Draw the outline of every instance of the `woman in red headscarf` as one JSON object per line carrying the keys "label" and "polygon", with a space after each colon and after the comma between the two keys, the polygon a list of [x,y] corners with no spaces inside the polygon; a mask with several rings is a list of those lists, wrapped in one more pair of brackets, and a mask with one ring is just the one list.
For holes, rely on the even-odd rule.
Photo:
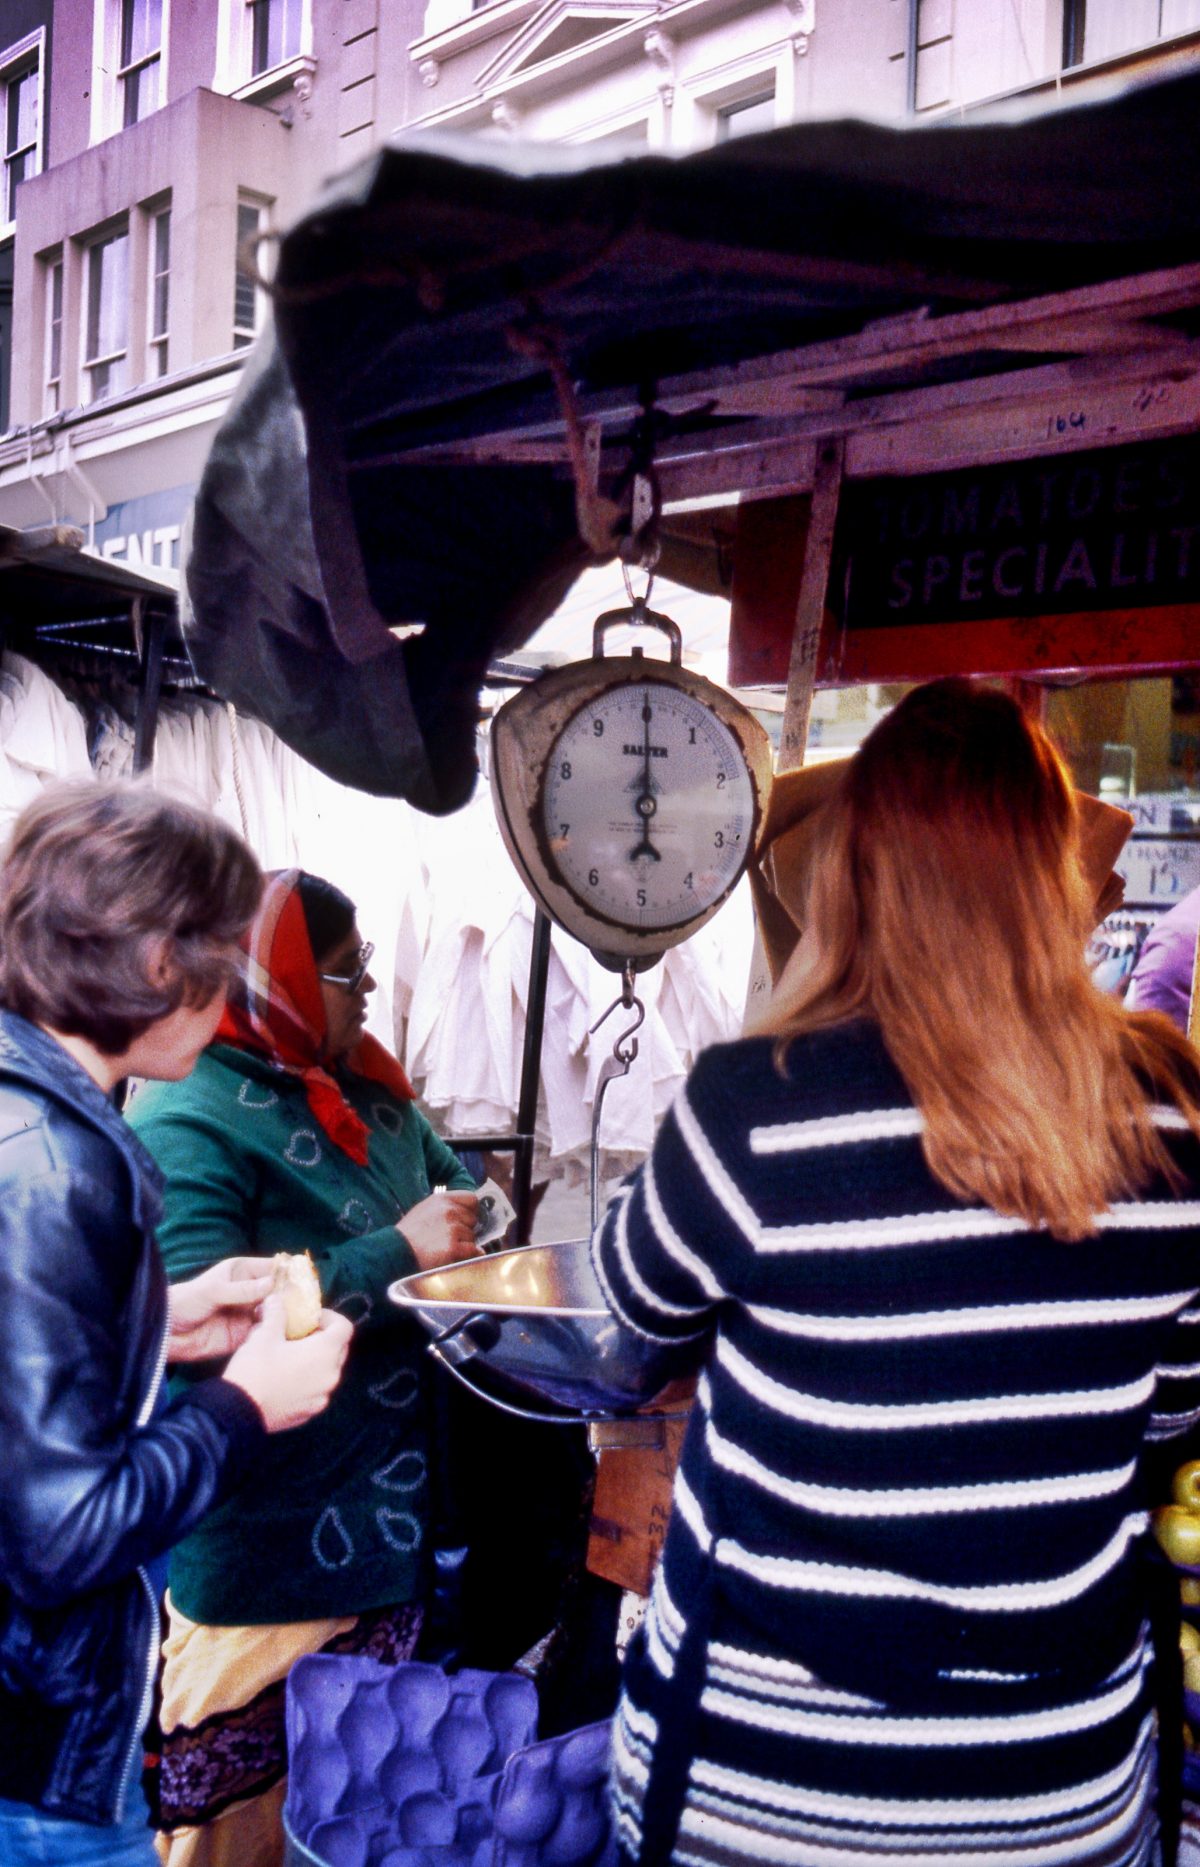
{"label": "woman in red headscarf", "polygon": [[216,1039],[186,1081],[147,1088],[135,1099],[130,1120],[166,1175],[165,1213],[158,1236],[170,1280],[187,1279],[222,1257],[309,1252],[318,1273],[323,1302],[355,1323],[355,1336],[339,1393],[321,1419],[289,1435],[282,1453],[268,1441],[244,1488],[177,1548],[172,1557],[163,1698],[162,1801],[170,1867],[274,1867],[282,1858],[281,1810],[286,1772],[282,1697],[286,1673],[301,1654],[324,1649],[366,1652],[388,1662],[411,1656],[420,1627],[427,1486],[421,1338],[386,1296],[395,1278],[475,1253],[472,1178],[416,1108],[404,1071],[363,1028],[373,978],[352,902],[326,881],[290,870],[269,878]]}

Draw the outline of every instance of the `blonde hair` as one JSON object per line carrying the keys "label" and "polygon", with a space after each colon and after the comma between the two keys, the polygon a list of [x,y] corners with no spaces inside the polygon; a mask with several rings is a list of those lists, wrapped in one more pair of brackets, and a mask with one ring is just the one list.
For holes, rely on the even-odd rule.
{"label": "blonde hair", "polygon": [[1079,860],[1075,796],[1061,761],[1044,733],[1004,693],[955,679],[917,688],[869,735],[822,814],[805,936],[759,1028],[778,1034],[777,1059],[784,1069],[790,1039],[861,1015],[873,1018],[924,1119],[923,1146],[929,1169],[952,1192],[1073,1242],[1095,1233],[1098,1213],[1142,1189],[1156,1171],[1180,1179],[1150,1118],[1152,1100],[1167,1096],[1200,1134],[1200,1056],[1161,1014],[1128,1012],[1092,985],[1083,951],[1094,913]]}

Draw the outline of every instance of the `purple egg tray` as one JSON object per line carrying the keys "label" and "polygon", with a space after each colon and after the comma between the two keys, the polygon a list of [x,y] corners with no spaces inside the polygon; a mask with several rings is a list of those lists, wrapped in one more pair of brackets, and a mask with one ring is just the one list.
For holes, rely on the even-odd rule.
{"label": "purple egg tray", "polygon": [[537,1698],[534,1683],[518,1675],[465,1670],[451,1676],[430,1663],[406,1662],[390,1667],[360,1656],[313,1655],[299,1660],[288,1679],[286,1712],[290,1765],[284,1824],[298,1848],[292,1858],[326,1867],[615,1867],[616,1849],[609,1832],[606,1797],[609,1726],[607,1722],[537,1744]]}
{"label": "purple egg tray", "polygon": [[495,1840],[489,1867],[616,1867],[617,1851],[608,1816],[607,1791],[611,1722],[607,1720],[525,1748],[510,1758],[501,1776],[494,1811]]}

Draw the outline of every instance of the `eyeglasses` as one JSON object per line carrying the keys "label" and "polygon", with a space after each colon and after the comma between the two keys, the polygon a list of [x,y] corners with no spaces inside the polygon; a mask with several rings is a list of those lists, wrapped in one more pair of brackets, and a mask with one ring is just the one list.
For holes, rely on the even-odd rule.
{"label": "eyeglasses", "polygon": [[348,975],[321,972],[317,975],[321,981],[340,986],[350,994],[357,992],[365,980],[375,949],[374,942],[366,942],[359,947],[356,954],[353,972]]}

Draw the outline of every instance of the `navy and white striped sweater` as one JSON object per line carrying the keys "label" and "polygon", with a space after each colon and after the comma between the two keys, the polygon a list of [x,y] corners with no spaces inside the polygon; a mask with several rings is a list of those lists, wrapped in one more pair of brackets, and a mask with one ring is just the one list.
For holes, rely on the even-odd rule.
{"label": "navy and white striped sweater", "polygon": [[[919,1116],[874,1027],[865,1021],[796,1041],[783,1079],[766,1038],[715,1048],[702,1058],[642,1169],[610,1209],[595,1242],[596,1263],[615,1314],[654,1341],[712,1343],[679,1472],[666,1550],[618,1725],[617,1791],[624,1844],[636,1855],[642,1806],[656,1776],[687,1773],[680,1859],[851,1859],[855,1816],[839,1817],[817,1847],[805,1797],[848,1797],[874,1839],[907,1822],[906,1860],[957,1858],[913,1839],[912,1807],[941,1806],[951,1785],[963,1808],[1031,1798],[1014,1861],[1141,1859],[1149,1797],[1138,1562],[1145,1517],[1138,1460],[1148,1440],[1185,1431],[1200,1409],[1200,1148],[1172,1110],[1157,1116],[1190,1182],[1181,1196],[1160,1185],[1104,1214],[1098,1238],[1069,1246],[948,1194],[923,1163]],[[1045,1797],[1090,1796],[1094,1793],[1123,1838],[1115,1851],[1060,1850],[1061,1810],[1040,1834]],[[762,1783],[790,1789],[789,1813],[766,1851],[738,1852],[767,1818]],[[945,1814],[928,1824],[930,1838],[962,1826]],[[700,1843],[725,1821],[725,1853]]]}

